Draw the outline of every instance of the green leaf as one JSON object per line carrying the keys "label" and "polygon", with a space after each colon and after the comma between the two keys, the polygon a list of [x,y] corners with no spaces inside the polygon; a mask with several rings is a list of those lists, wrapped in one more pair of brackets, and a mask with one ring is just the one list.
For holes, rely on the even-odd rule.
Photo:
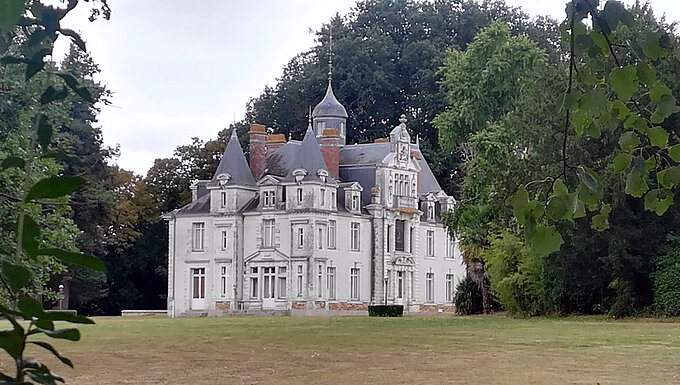
{"label": "green leaf", "polygon": [[637,134],[633,131],[627,131],[622,134],[619,140],[619,145],[624,152],[631,152],[639,146],[641,142]]}
{"label": "green leaf", "polygon": [[23,13],[25,5],[25,0],[0,0],[0,30],[8,31],[12,30],[14,26],[18,23]]}
{"label": "green leaf", "polygon": [[614,168],[615,168],[615,172],[621,172],[627,169],[630,164],[633,157],[632,155],[625,153],[621,153],[616,156],[613,160]]}
{"label": "green leaf", "polygon": [[586,216],[585,205],[584,201],[581,200],[579,192],[577,192],[569,195],[573,196],[572,197],[572,203],[571,213],[572,211],[571,218],[576,219],[581,218]]}
{"label": "green leaf", "polygon": [[626,105],[622,102],[618,100],[612,102],[611,109],[616,112],[616,117],[619,119],[625,119],[630,115],[630,111]]}
{"label": "green leaf", "polygon": [[29,341],[29,343],[31,343],[41,347],[49,351],[58,359],[63,363],[73,368],[73,366],[72,361],[68,358],[64,356],[61,355],[53,346],[46,342],[40,341]]}
{"label": "green leaf", "polygon": [[672,188],[680,183],[680,166],[672,166],[657,173],[657,178],[658,182],[662,184],[662,186],[668,189]]}
{"label": "green leaf", "polygon": [[663,96],[667,95],[671,95],[671,91],[665,84],[658,82],[656,82],[652,87],[649,92],[650,99],[654,102],[658,102]]}
{"label": "green leaf", "polygon": [[660,41],[660,33],[651,33],[646,36],[645,41],[642,48],[645,55],[649,58],[654,60],[659,59],[667,55],[667,49],[661,46]]}
{"label": "green leaf", "polygon": [[63,79],[67,86],[73,90],[78,87],[78,82],[75,77],[71,74],[67,73],[57,73],[57,76],[61,77]]}
{"label": "green leaf", "polygon": [[613,90],[623,102],[628,101],[638,88],[638,81],[636,68],[631,66],[627,66],[623,68],[614,68],[610,74],[610,83]]}
{"label": "green leaf", "polygon": [[657,109],[650,119],[653,123],[658,124],[662,123],[664,119],[673,114],[680,111],[680,107],[677,106],[675,97],[671,95],[662,96],[657,105]]}
{"label": "green leaf", "polygon": [[103,262],[99,259],[90,255],[67,251],[54,248],[49,249],[41,249],[37,251],[37,255],[47,255],[52,256],[65,263],[73,264],[97,271],[106,272],[106,268]]}
{"label": "green leaf", "polygon": [[64,339],[72,341],[77,341],[81,338],[78,329],[72,328],[67,328],[65,329],[59,329],[51,331],[52,330],[45,330],[41,329],[41,331],[47,335],[52,338],[60,339]]}
{"label": "green leaf", "polygon": [[677,144],[669,148],[668,153],[669,151],[669,156],[676,162],[680,162],[680,144]]}
{"label": "green leaf", "polygon": [[42,318],[48,319],[51,321],[64,321],[72,323],[83,324],[95,324],[94,321],[84,316],[77,314],[73,312],[59,311],[47,311],[43,314]]}
{"label": "green leaf", "polygon": [[591,137],[595,138],[599,138],[601,135],[601,130],[600,125],[598,122],[594,121],[593,123],[586,127],[585,132],[585,134]]}
{"label": "green leaf", "polygon": [[46,121],[41,121],[41,122],[38,128],[38,142],[43,150],[48,148],[52,138],[53,133],[53,129],[51,125]]}
{"label": "green leaf", "polygon": [[530,242],[530,246],[531,248],[537,256],[542,257],[550,254],[559,250],[564,241],[560,233],[556,231],[554,227],[549,227],[541,225],[537,225],[535,231],[534,235]]}
{"label": "green leaf", "polygon": [[4,260],[0,266],[2,274],[7,282],[8,285],[14,294],[18,294],[20,290],[28,285],[31,280],[31,273],[26,267],[8,262]]}
{"label": "green leaf", "polygon": [[577,110],[573,112],[571,120],[574,127],[575,131],[578,135],[582,135],[587,127],[589,127],[593,122],[592,118],[586,114],[583,110]]}
{"label": "green leaf", "polygon": [[25,164],[24,160],[18,157],[14,156],[12,156],[5,158],[0,164],[0,169],[5,170],[11,168],[22,168],[26,165]]}
{"label": "green leaf", "polygon": [[611,211],[611,205],[607,204],[602,205],[602,206],[599,214],[593,216],[591,223],[591,228],[597,231],[603,231],[610,228],[609,220],[609,215]]}
{"label": "green leaf", "polygon": [[595,46],[598,47],[601,52],[602,56],[608,57],[610,53],[609,45],[608,45],[604,36],[601,32],[596,31],[592,31],[587,34],[590,36],[593,41]]}
{"label": "green leaf", "polygon": [[42,179],[33,185],[29,191],[24,202],[28,202],[35,199],[48,198],[58,198],[70,194],[84,184],[85,180],[81,177],[63,176],[58,177],[51,177]]}
{"label": "green leaf", "polygon": [[584,111],[591,116],[599,116],[606,107],[607,105],[607,95],[602,91],[590,91],[590,92],[583,93],[579,99],[579,109]]}
{"label": "green leaf", "polygon": [[576,171],[578,177],[583,185],[592,193],[596,193],[598,190],[598,183],[595,177],[589,173],[581,166]]}
{"label": "green leaf", "polygon": [[649,86],[651,86],[655,83],[656,79],[656,71],[651,65],[646,62],[640,62],[636,67],[637,72],[637,76],[641,82]]}
{"label": "green leaf", "polygon": [[666,190],[656,189],[657,190],[652,190],[647,193],[644,198],[644,205],[646,210],[654,212],[659,216],[664,214],[673,203],[673,195],[671,191]]}
{"label": "green leaf", "polygon": [[12,357],[16,359],[21,357],[22,352],[23,348],[23,334],[20,330],[16,329],[10,330],[0,330],[0,348],[4,350]]}
{"label": "green leaf", "polygon": [[667,146],[667,142],[669,137],[669,135],[667,131],[661,127],[657,126],[658,127],[653,127],[648,129],[647,133],[649,137],[650,141],[652,145],[660,148],[664,148]]}
{"label": "green leaf", "polygon": [[39,317],[43,312],[42,305],[38,301],[33,298],[29,297],[23,297],[18,303],[18,308],[27,319],[34,317]]}
{"label": "green leaf", "polygon": [[626,183],[625,192],[630,195],[634,197],[641,197],[647,192],[649,188],[643,174],[638,171],[632,171],[628,176]]}
{"label": "green leaf", "polygon": [[32,217],[26,214],[24,217],[22,237],[22,248],[30,255],[35,255],[35,251],[37,250],[39,245],[40,229],[39,227]]}
{"label": "green leaf", "polygon": [[51,85],[42,93],[40,100],[41,105],[49,104],[54,101],[65,99],[68,95],[68,89],[65,87],[61,87],[58,89]]}
{"label": "green leaf", "polygon": [[41,329],[50,330],[54,330],[54,325],[52,321],[44,318],[39,318],[35,320],[34,321],[35,326]]}
{"label": "green leaf", "polygon": [[520,187],[514,194],[506,199],[506,204],[513,208],[513,213],[516,218],[520,224],[525,224],[525,218],[523,213],[523,209],[527,206],[529,200],[528,197],[528,192],[525,187]]}
{"label": "green leaf", "polygon": [[645,168],[644,166],[645,171],[650,171],[655,170],[659,166],[659,162],[656,156],[655,157],[654,155],[649,157],[649,158],[645,160]]}

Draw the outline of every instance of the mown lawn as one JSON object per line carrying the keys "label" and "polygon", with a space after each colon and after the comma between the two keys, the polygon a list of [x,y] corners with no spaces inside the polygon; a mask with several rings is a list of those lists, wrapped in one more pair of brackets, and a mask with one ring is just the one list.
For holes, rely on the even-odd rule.
{"label": "mown lawn", "polygon": [[[75,371],[62,366],[57,372],[65,376],[68,384],[218,384],[241,383],[311,384],[332,383],[380,383],[535,384],[680,384],[680,322],[660,322],[652,320],[609,321],[595,318],[539,319],[511,319],[500,316],[486,317],[435,316],[382,319],[362,317],[314,318],[270,317],[177,319],[153,318],[98,318],[97,325],[82,327],[83,339],[76,343],[61,341],[57,344],[76,364]],[[60,365],[50,361],[54,369]]]}

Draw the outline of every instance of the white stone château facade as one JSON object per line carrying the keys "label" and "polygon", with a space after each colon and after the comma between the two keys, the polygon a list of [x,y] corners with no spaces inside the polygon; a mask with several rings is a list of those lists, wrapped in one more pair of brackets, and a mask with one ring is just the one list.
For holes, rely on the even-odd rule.
{"label": "white stone ch\u00e2teau facade", "polygon": [[302,141],[286,141],[282,134],[267,135],[263,126],[254,124],[250,131],[250,166],[246,160],[234,131],[213,179],[194,183],[192,203],[163,216],[169,222],[168,315],[172,317],[206,314],[221,315],[246,311],[288,311],[293,314],[332,314],[365,313],[369,304],[403,304],[407,312],[452,311],[455,286],[466,274],[457,243],[441,224],[442,213],[453,209],[454,200],[441,189],[416,144],[412,143],[404,115],[387,139],[365,144],[345,145],[347,112],[335,97],[329,80],[326,96],[314,110],[309,127]]}

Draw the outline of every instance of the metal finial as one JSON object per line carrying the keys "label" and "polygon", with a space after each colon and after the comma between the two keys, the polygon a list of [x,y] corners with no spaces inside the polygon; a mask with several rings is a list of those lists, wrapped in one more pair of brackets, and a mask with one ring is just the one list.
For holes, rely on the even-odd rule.
{"label": "metal finial", "polygon": [[405,114],[402,114],[399,119],[399,121],[400,123],[405,125],[407,121],[407,118]]}
{"label": "metal finial", "polygon": [[311,105],[307,106],[309,107],[308,120],[308,122],[311,126],[312,120],[312,112]]}
{"label": "metal finial", "polygon": [[329,83],[331,82],[332,78],[332,20],[329,25],[329,57],[328,68],[329,66],[328,73],[328,79]]}

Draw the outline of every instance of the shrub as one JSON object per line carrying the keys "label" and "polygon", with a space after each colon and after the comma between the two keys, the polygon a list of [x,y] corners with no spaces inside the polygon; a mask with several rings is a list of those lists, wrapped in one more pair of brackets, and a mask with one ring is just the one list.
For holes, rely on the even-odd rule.
{"label": "shrub", "polygon": [[369,316],[374,317],[398,317],[403,315],[403,305],[370,305],[368,308]]}
{"label": "shrub", "polygon": [[657,257],[655,269],[653,276],[654,304],[655,308],[661,315],[670,316],[680,316],[680,236],[671,236],[668,237],[669,244],[663,250],[662,254]]}
{"label": "shrub", "polygon": [[479,308],[478,304],[481,303],[481,297],[477,285],[471,277],[466,276],[466,278],[459,282],[457,286],[454,301],[456,307],[456,311],[458,314],[467,315],[477,313],[479,312]]}

